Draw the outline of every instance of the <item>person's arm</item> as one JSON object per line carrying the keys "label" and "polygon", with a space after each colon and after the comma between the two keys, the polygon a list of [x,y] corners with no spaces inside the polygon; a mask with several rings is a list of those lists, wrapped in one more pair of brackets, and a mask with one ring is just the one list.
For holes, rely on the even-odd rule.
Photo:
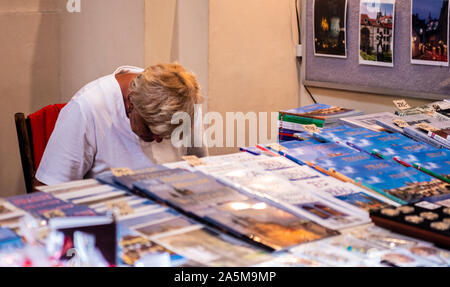
{"label": "person's arm", "polygon": [[[197,116],[192,124],[192,128],[194,132],[191,135],[191,147],[187,147],[187,155],[194,155],[200,158],[201,157],[206,157],[209,155],[207,145],[208,144],[203,141],[204,130],[203,123],[201,117],[200,118],[201,113],[198,112],[194,114]],[[200,147],[195,147],[194,142],[196,133],[195,132],[196,130],[201,137],[202,139],[202,146]]]}
{"label": "person's arm", "polygon": [[47,185],[41,182],[35,178],[33,178],[32,188],[32,192],[35,192],[40,191],[36,188],[40,186],[45,186]]}
{"label": "person's arm", "polygon": [[54,129],[45,150],[35,177],[37,181],[43,184],[50,185],[76,180],[83,179],[86,174],[92,167],[96,151],[95,146],[95,141],[94,126],[93,122],[85,112],[83,112],[79,104],[75,101],[71,101],[64,107],[60,113]]}

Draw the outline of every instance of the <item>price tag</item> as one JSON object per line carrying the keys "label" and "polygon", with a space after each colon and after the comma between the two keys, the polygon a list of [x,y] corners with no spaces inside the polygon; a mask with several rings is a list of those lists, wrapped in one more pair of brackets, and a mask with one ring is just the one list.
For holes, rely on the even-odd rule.
{"label": "price tag", "polygon": [[122,216],[132,214],[134,213],[134,211],[128,203],[129,202],[124,201],[121,201],[117,202],[107,202],[106,205],[108,210],[113,210],[111,211],[118,210],[120,216]]}
{"label": "price tag", "polygon": [[313,133],[319,133],[320,131],[320,130],[316,125],[312,124],[308,125],[303,125],[303,128],[307,131]]}
{"label": "price tag", "polygon": [[398,109],[402,111],[406,110],[411,109],[411,106],[406,102],[407,101],[403,99],[401,100],[394,100],[393,102],[394,104],[397,108]]}
{"label": "price tag", "polygon": [[191,156],[183,156],[182,159],[188,162],[191,166],[195,166],[206,165],[203,161],[201,161],[198,157],[194,155],[189,155]]}
{"label": "price tag", "polygon": [[423,130],[430,132],[434,132],[440,130],[436,128],[427,123],[419,123],[415,125],[417,127]]}
{"label": "price tag", "polygon": [[110,169],[113,175],[117,177],[128,175],[131,175],[135,173],[130,169],[128,168],[112,168]]}
{"label": "price tag", "polygon": [[396,119],[394,120],[394,124],[395,124],[401,128],[407,127],[410,125],[407,122],[401,119]]}
{"label": "price tag", "polygon": [[277,143],[270,143],[272,144],[267,144],[267,146],[274,150],[279,151],[287,150],[287,148]]}

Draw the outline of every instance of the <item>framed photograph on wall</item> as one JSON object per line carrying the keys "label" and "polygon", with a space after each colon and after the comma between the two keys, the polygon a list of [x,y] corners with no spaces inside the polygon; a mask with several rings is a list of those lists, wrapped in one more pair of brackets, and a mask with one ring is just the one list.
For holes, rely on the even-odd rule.
{"label": "framed photograph on wall", "polygon": [[449,66],[448,53],[449,33],[448,29],[449,17],[449,0],[412,0],[411,11],[411,63],[416,64],[442,66]]}
{"label": "framed photograph on wall", "polygon": [[346,28],[347,16],[347,0],[314,0],[313,6],[314,20],[314,30],[313,34],[314,50],[314,56],[320,56],[342,58],[347,58]]}
{"label": "framed photograph on wall", "polygon": [[360,0],[360,7],[359,40],[359,64],[394,67],[394,44],[395,0]]}

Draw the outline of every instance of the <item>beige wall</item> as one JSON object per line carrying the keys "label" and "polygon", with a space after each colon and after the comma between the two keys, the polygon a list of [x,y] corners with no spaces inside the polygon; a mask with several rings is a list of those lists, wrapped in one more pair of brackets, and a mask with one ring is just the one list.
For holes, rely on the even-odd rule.
{"label": "beige wall", "polygon": [[[298,87],[295,51],[296,34],[294,30],[294,1],[284,0],[249,0],[245,1],[213,0],[210,2],[209,45],[209,96],[208,105],[209,111],[217,111],[221,113],[239,111],[245,112],[252,111],[257,112],[276,111],[298,105]],[[212,153],[230,152],[234,149],[214,149]]]}
{"label": "beige wall", "polygon": [[[209,0],[145,0],[145,61],[146,65],[151,65],[163,62],[170,62],[177,61],[191,71],[195,73],[202,89],[202,95],[207,99],[208,97],[208,42]],[[207,100],[205,100],[204,110],[207,110]]]}
{"label": "beige wall", "polygon": [[25,189],[13,116],[15,112],[31,113],[49,104],[68,101],[79,88],[98,77],[111,73],[119,65],[131,65],[144,66],[144,0],[82,0],[82,12],[71,14],[65,10],[66,0],[0,0],[0,61],[2,65],[0,85],[0,127],[2,131],[0,150],[0,197],[24,193]]}
{"label": "beige wall", "polygon": [[[82,0],[81,13],[63,13],[61,19],[60,49],[61,53],[60,67],[61,101],[68,101],[76,91],[89,82],[99,77],[112,73],[118,67],[122,65],[144,66],[144,0]],[[58,0],[64,2],[65,0]]]}
{"label": "beige wall", "polygon": [[56,1],[48,1],[28,0],[18,1],[0,0],[0,60],[2,67],[0,74],[0,128],[2,132],[0,150],[0,196],[7,196],[21,193],[25,191],[17,139],[14,121],[14,113],[19,112],[29,113],[43,106],[41,105],[59,101],[60,84],[58,80],[59,58],[59,14]]}

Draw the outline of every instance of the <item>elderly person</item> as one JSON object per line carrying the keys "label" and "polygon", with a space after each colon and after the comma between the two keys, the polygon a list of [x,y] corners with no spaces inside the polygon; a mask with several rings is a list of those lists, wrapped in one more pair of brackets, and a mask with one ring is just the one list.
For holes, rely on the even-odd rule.
{"label": "elderly person", "polygon": [[156,163],[179,161],[183,155],[190,154],[205,156],[207,151],[202,148],[175,148],[172,144],[170,138],[172,131],[178,126],[171,124],[172,115],[180,111],[189,114],[196,128],[201,129],[200,119],[193,119],[195,104],[200,104],[202,99],[196,77],[176,63],[151,66],[144,70],[134,67],[120,67],[112,74],[93,81],[78,91],[68,104],[62,109],[46,148],[35,178],[41,183],[49,185],[86,178],[91,178],[109,170],[110,168],[125,167],[136,169],[146,168]]}

